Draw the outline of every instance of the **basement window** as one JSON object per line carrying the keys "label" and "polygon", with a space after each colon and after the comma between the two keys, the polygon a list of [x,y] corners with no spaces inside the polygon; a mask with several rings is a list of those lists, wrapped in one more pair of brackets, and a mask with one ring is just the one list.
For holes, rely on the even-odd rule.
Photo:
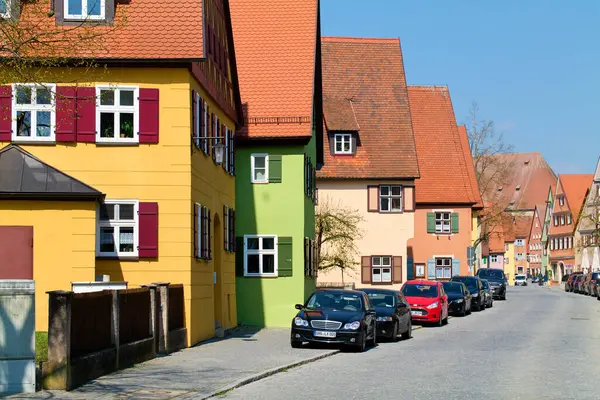
{"label": "basement window", "polygon": [[67,20],[103,20],[105,17],[105,4],[106,0],[64,0],[64,18]]}

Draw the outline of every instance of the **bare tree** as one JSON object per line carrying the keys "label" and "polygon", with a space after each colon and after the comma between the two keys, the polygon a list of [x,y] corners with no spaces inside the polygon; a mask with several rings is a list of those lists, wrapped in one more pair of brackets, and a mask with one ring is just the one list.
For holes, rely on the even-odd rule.
{"label": "bare tree", "polygon": [[358,261],[358,251],[356,245],[356,240],[361,238],[363,233],[359,226],[363,219],[359,211],[351,208],[342,206],[340,203],[334,204],[331,199],[326,198],[321,200],[315,211],[315,233],[317,245],[317,250],[318,266],[319,270],[325,270],[339,269],[342,275],[342,283],[344,283],[344,274],[350,273],[360,264]]}
{"label": "bare tree", "polygon": [[580,251],[590,248],[600,247],[600,195],[598,187],[594,184],[591,191],[588,193],[576,226],[581,233],[581,243],[577,243],[576,246]]}
{"label": "bare tree", "polygon": [[466,128],[475,169],[476,177],[480,194],[484,202],[485,208],[480,215],[483,224],[480,236],[474,244],[475,249],[482,242],[489,242],[490,233],[499,231],[503,223],[504,215],[510,201],[497,189],[508,183],[515,170],[513,164],[510,159],[500,155],[510,153],[513,149],[512,145],[506,143],[502,133],[497,133],[493,121],[479,119],[479,108],[477,102],[473,102],[467,118]]}

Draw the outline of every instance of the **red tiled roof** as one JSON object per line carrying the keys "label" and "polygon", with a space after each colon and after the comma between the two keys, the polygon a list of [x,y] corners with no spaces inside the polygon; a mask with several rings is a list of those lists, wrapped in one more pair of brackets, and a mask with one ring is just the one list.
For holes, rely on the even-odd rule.
{"label": "red tiled roof", "polygon": [[416,198],[416,203],[467,203],[472,204],[476,202],[473,193],[461,142],[448,89],[447,87],[423,86],[409,86],[408,91],[415,141],[420,172],[420,178],[415,182]]}
{"label": "red tiled roof", "polygon": [[476,177],[475,168],[472,156],[467,133],[465,125],[461,126],[458,126],[458,131],[463,149],[463,153],[465,157],[465,160],[470,181],[471,191],[472,189],[473,197],[476,202],[473,208],[483,209],[484,205],[480,193]]}
{"label": "red tiled roof", "polygon": [[[287,0],[230,0],[230,4],[240,90],[243,104],[244,116],[248,118],[248,122],[244,128],[236,133],[236,136],[249,138],[282,137],[303,137],[312,135],[313,99],[317,36],[318,0],[306,0],[295,2]],[[289,117],[288,123],[259,123],[275,117]]]}
{"label": "red tiled roof", "polygon": [[581,212],[587,191],[591,185],[594,177],[594,174],[560,174],[558,178],[558,185],[556,191],[556,195],[565,194],[565,202],[563,207],[555,196],[553,208],[553,213],[558,213],[568,211],[572,214],[572,224],[568,225],[561,225],[555,226],[552,220],[550,231],[551,234],[559,234],[572,233],[576,226],[580,212]]}
{"label": "red tiled roof", "polygon": [[[108,59],[194,59],[198,60],[204,58],[203,18],[203,0],[135,0],[124,2],[117,2],[113,26],[100,25],[74,29],[74,26],[56,26],[54,14],[48,13],[48,0],[34,3],[22,2],[21,25],[26,30],[34,28],[39,32],[43,32],[58,43],[54,52],[62,52],[64,57]],[[47,51],[42,47],[32,46],[31,55]],[[99,41],[101,45],[92,46],[87,39],[96,36],[95,43]],[[77,45],[79,37],[86,38],[85,45]]]}
{"label": "red tiled roof", "polygon": [[403,62],[399,39],[378,39],[329,37],[322,39],[323,93],[329,104],[325,108],[325,120],[330,121],[337,117],[330,115],[340,111],[329,106],[351,99],[355,117],[359,127],[359,140],[355,156],[332,156],[329,150],[329,134],[324,143],[324,165],[318,172],[318,178],[414,178],[420,176],[411,121]]}
{"label": "red tiled roof", "polygon": [[[536,204],[546,202],[549,187],[555,188],[556,182],[556,176],[540,153],[515,153],[511,154],[500,154],[488,157],[494,162],[482,174],[481,182],[485,182],[486,187],[480,187],[484,202],[506,205],[508,210],[516,211],[533,210]],[[492,177],[501,175],[498,170],[506,172],[500,181]]]}
{"label": "red tiled roof", "polygon": [[325,121],[327,130],[332,131],[358,131],[359,127],[354,112],[352,103],[350,100],[342,99],[337,99],[324,96],[323,101],[324,115],[326,115]]}

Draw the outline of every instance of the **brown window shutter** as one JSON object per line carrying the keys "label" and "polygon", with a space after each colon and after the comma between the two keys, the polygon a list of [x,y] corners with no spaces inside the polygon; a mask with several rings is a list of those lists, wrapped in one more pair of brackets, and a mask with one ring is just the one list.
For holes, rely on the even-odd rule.
{"label": "brown window shutter", "polygon": [[192,108],[191,112],[192,120],[192,133],[193,141],[197,148],[198,146],[199,148],[199,142],[197,138],[199,135],[197,122],[199,117],[197,111],[197,92],[193,89],[191,93],[192,97]]}
{"label": "brown window shutter", "polygon": [[222,222],[223,220],[223,232],[224,250],[229,253],[229,221],[230,223],[229,216],[229,210],[228,208],[225,204],[223,207]]}
{"label": "brown window shutter", "polygon": [[207,223],[207,249],[208,257],[207,257],[209,260],[212,259],[212,254],[211,237],[210,233],[211,225],[211,210],[208,210]]}
{"label": "brown window shutter", "polygon": [[367,186],[368,202],[368,211],[371,212],[378,212],[379,210],[379,190],[378,186]]}
{"label": "brown window shutter", "polygon": [[402,257],[400,256],[394,256],[392,259],[392,279],[393,283],[402,283]]}
{"label": "brown window shutter", "polygon": [[194,218],[193,223],[194,230],[193,231],[194,257],[199,258],[199,253],[198,232],[198,228],[199,230],[198,221],[198,206],[195,202],[193,205],[194,208],[193,217]]}
{"label": "brown window shutter", "polygon": [[403,189],[404,201],[404,211],[415,211],[415,188],[413,187],[409,187],[405,186]]}
{"label": "brown window shutter", "polygon": [[361,282],[364,284],[370,284],[372,280],[371,256],[362,256],[361,259]]}
{"label": "brown window shutter", "polygon": [[[221,124],[221,128],[220,135],[224,137],[223,139],[219,139],[219,142],[223,144],[225,146],[223,156],[223,160],[221,164],[222,168],[226,171],[228,171],[228,164],[227,166],[229,154],[228,153],[229,150],[228,145],[228,139],[226,133],[226,126],[223,124]],[[226,157],[227,159],[227,164],[225,161]]]}

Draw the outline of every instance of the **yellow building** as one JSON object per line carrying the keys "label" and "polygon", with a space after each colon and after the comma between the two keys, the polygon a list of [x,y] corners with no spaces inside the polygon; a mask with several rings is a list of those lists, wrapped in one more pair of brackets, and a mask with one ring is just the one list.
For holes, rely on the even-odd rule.
{"label": "yellow building", "polygon": [[[184,283],[186,324],[189,345],[214,336],[215,329],[237,326],[235,287],[235,177],[234,136],[242,117],[228,4],[225,0],[161,0],[118,3],[127,17],[115,11],[113,2],[101,0],[101,10],[80,9],[78,15],[69,15],[62,2],[53,2],[55,14],[47,14],[49,24],[72,26],[72,20],[94,19],[121,26],[105,34],[106,47],[96,53],[85,48],[86,57],[95,58],[100,65],[92,72],[82,68],[56,68],[54,82],[8,82],[5,77],[0,88],[0,238],[13,238],[0,242],[0,277],[33,277],[36,282],[36,330],[47,330],[47,290],[70,290],[72,281],[94,281],[96,275],[109,274],[111,281],[127,281],[130,288],[153,282]],[[32,6],[23,5],[20,17],[25,19]]]}

